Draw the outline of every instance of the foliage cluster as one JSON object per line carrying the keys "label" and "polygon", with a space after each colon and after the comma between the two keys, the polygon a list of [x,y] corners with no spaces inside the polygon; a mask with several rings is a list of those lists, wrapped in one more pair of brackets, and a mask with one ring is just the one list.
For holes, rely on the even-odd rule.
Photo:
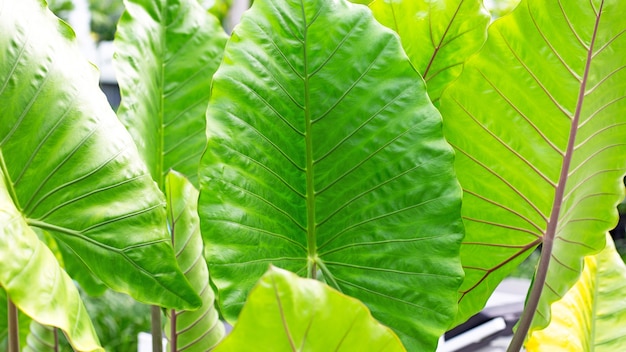
{"label": "foliage cluster", "polygon": [[[610,352],[626,345],[626,335],[620,325],[626,312],[620,300],[626,271],[606,233],[615,225],[626,171],[626,53],[626,2],[616,0],[577,2],[523,0],[513,12],[490,24],[490,16],[478,0],[397,1],[375,0],[366,6],[342,0],[256,0],[229,38],[216,18],[194,0],[127,0],[117,28],[115,64],[123,101],[115,115],[97,86],[97,71],[80,56],[72,30],[37,0],[0,0],[0,256],[0,283],[6,300],[9,349],[17,352],[19,311],[34,319],[24,343],[35,350],[44,324],[61,330],[76,351],[102,350],[74,280],[90,295],[102,294],[108,287],[154,306],[153,317],[166,310],[166,333],[173,350],[394,350],[435,351],[439,335],[481,310],[497,284],[541,245],[542,250],[523,315],[509,350],[540,350],[546,346]],[[220,317],[236,326],[226,339]],[[153,334],[158,342],[161,325],[157,320]]]}

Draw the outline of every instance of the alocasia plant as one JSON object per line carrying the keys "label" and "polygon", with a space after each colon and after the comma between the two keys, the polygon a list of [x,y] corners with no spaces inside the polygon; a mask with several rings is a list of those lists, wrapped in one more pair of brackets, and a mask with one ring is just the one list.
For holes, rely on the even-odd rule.
{"label": "alocasia plant", "polygon": [[[625,172],[626,49],[626,3],[617,0],[565,1],[524,0],[511,15],[493,23],[483,50],[466,61],[482,45],[488,19],[478,0],[394,1],[375,0],[370,5],[375,17],[401,37],[380,26],[364,6],[329,0],[257,0],[234,33],[221,60],[226,36],[194,1],[129,0],[119,28],[116,61],[123,99],[119,114],[138,144],[138,152],[96,88],[95,70],[79,58],[70,29],[48,13],[39,1],[0,1],[0,199],[0,234],[3,238],[0,284],[17,306],[40,321],[62,328],[77,349],[98,349],[97,341],[72,284],[45,243],[58,244],[68,273],[94,293],[105,284],[149,302],[183,308],[200,303],[175,263],[167,229],[192,282],[209,294],[206,275],[196,275],[200,246],[194,224],[193,220],[195,192],[180,174],[168,192],[164,175],[175,168],[201,188],[199,206],[208,262],[223,316],[234,323],[250,291],[271,263],[306,277],[315,278],[366,303],[376,318],[396,331],[409,350],[433,350],[438,337],[454,322],[459,323],[482,308],[496,284],[541,243],[543,254],[525,314],[511,349],[518,349],[531,323],[534,334],[549,323],[550,303],[557,301],[577,282],[589,281],[587,273],[579,280],[583,258],[604,248],[604,234],[614,223],[614,206],[621,197],[620,181]],[[237,331],[266,332],[252,327],[246,310],[258,312],[258,296],[268,302],[318,283],[294,277],[273,268],[256,287],[283,282],[260,295],[255,288],[232,337],[221,348],[251,345]],[[316,324],[292,306],[285,306],[268,326],[317,332]],[[461,193],[452,170],[453,153],[443,138],[441,118],[431,101],[442,109],[444,133],[456,150],[456,168],[464,193],[461,213]],[[461,214],[468,233],[460,248],[466,279],[457,293],[462,276],[458,254],[462,235]],[[601,306],[600,295],[589,295],[578,311]],[[171,213],[168,227],[159,190],[167,191]],[[196,244],[182,252],[177,238],[193,234]],[[210,306],[207,331],[216,326],[216,310]],[[600,336],[573,329],[579,341]],[[43,243],[33,229],[55,238]],[[199,180],[195,170],[205,145]],[[319,315],[342,308],[330,303]],[[171,328],[182,339],[180,319]],[[210,95],[206,131],[203,116]],[[52,272],[60,281],[45,280]],[[317,297],[304,295],[306,302],[314,302]],[[50,314],[52,307],[66,314]],[[211,89],[211,77],[220,64]],[[221,337],[219,330],[209,345]],[[621,344],[620,335],[610,343]]]}
{"label": "alocasia plant", "polygon": [[452,152],[441,134],[441,118],[427,96],[424,83],[402,51],[398,36],[375,21],[367,7],[342,1],[315,0],[303,1],[257,1],[243,18],[227,44],[223,61],[214,77],[207,117],[208,146],[200,167],[201,189],[199,208],[203,235],[209,244],[206,251],[212,280],[217,288],[221,312],[227,320],[234,322],[251,288],[271,263],[309,278],[317,278],[344,293],[364,301],[377,319],[393,328],[410,350],[432,350],[455,314],[456,291],[462,277],[456,252],[461,238],[459,191],[452,168]]}
{"label": "alocasia plant", "polygon": [[626,109],[626,32],[626,2],[612,0],[583,2],[567,1],[524,0],[511,14],[495,22],[489,29],[489,38],[481,51],[466,63],[462,75],[444,92],[441,102],[445,134],[456,151],[456,170],[464,190],[463,211],[466,233],[461,252],[466,275],[461,291],[458,322],[463,321],[482,307],[497,283],[541,243],[542,255],[526,307],[512,348],[519,348],[529,327],[540,330],[550,322],[550,304],[563,296],[581,274],[583,257],[601,250],[605,244],[604,234],[616,224],[616,207],[623,196],[621,182],[626,169],[626,121],[623,116]]}

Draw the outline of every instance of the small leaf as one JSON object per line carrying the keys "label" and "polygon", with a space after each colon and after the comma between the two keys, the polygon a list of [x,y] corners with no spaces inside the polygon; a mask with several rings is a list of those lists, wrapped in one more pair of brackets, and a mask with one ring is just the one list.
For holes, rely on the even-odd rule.
{"label": "small leaf", "polygon": [[624,350],[626,343],[626,333],[624,329],[626,318],[626,301],[623,296],[626,291],[626,266],[616,250],[611,238],[607,233],[607,246],[603,251],[595,255],[586,257],[584,261],[585,266],[581,276],[574,286],[568,291],[562,299],[552,304],[551,309],[552,320],[546,329],[533,332],[526,344],[527,352],[551,351],[582,351],[611,352]]}
{"label": "small leaf", "polygon": [[[193,311],[185,311],[169,310],[170,318],[167,322],[165,330],[170,343],[178,351],[207,351],[213,348],[224,336],[225,331],[214,304],[215,296],[209,284],[209,273],[203,254],[203,245],[197,212],[197,206],[198,192],[184,176],[176,172],[171,171],[166,177],[166,193],[168,201],[168,219],[177,260],[186,277],[202,299],[202,307]],[[173,326],[176,331],[171,331]]]}
{"label": "small leaf", "polygon": [[54,352],[58,351],[58,342],[55,336],[55,332],[53,327],[42,325],[35,321],[31,321],[30,326],[30,332],[27,338],[27,344],[22,350],[22,352]]}
{"label": "small leaf", "polygon": [[461,74],[464,62],[482,46],[487,37],[487,26],[489,22],[489,15],[483,6],[481,0],[442,0],[438,1],[426,0],[376,0],[369,5],[378,21],[397,32],[401,39],[403,47],[417,71],[422,74],[426,83],[431,100],[437,107],[443,89]]}
{"label": "small leaf", "polygon": [[238,322],[233,331],[215,350],[216,352],[241,351],[382,351],[390,352],[405,350],[397,336],[388,328],[382,325],[373,318],[366,306],[359,301],[341,293],[316,280],[303,279],[287,271],[272,266],[251,291]]}

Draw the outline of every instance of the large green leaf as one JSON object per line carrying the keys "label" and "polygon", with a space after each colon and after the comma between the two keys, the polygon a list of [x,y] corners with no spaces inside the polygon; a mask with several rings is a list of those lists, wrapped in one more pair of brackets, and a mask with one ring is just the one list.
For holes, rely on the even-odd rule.
{"label": "large green leaf", "polygon": [[368,8],[343,1],[316,0],[302,1],[256,1],[241,21],[227,45],[223,62],[214,77],[211,100],[207,112],[208,146],[201,165],[201,190],[199,210],[211,278],[217,288],[221,314],[234,322],[250,290],[271,263],[304,276],[320,278],[342,292],[364,301],[377,319],[393,328],[411,350],[432,350],[455,314],[456,291],[462,276],[457,255],[462,233],[459,206],[460,190],[453,174],[451,149],[442,137],[440,116],[429,101],[422,79],[410,64],[395,33],[375,22]]}
{"label": "large green leaf", "polygon": [[168,202],[168,219],[177,260],[185,275],[202,299],[202,305],[199,309],[192,311],[170,311],[166,327],[170,345],[174,345],[175,351],[207,351],[211,349],[223,338],[225,331],[222,323],[215,308],[215,295],[209,284],[209,273],[203,254],[203,245],[197,210],[198,192],[184,176],[175,172],[170,172],[166,177],[166,191]]}
{"label": "large green leaf", "polygon": [[615,205],[622,199],[621,179],[626,171],[626,120],[626,22],[622,19],[626,10],[626,1],[588,1],[528,0],[521,3],[512,14],[497,21],[490,27],[488,40],[481,52],[467,63],[461,77],[443,93],[441,105],[446,136],[456,150],[456,170],[464,191],[463,210],[466,232],[461,254],[466,277],[461,289],[459,322],[480,310],[498,282],[538,246],[543,242],[542,269],[549,267],[545,284],[540,270],[536,279],[543,290],[533,326],[545,326],[550,318],[549,305],[563,296],[580,275],[583,257],[604,248],[604,233],[614,226],[616,219]]}
{"label": "large green leaf", "polygon": [[77,289],[72,280],[58,264],[52,252],[43,244],[14,205],[9,192],[3,170],[0,170],[0,240],[3,244],[0,248],[0,258],[2,258],[2,266],[0,272],[0,286],[6,290],[7,295],[19,309],[42,324],[59,327],[66,333],[74,347],[80,351],[88,351],[103,350],[100,346],[97,336],[82,302]]}
{"label": "large green leaf", "polygon": [[367,308],[359,301],[343,294],[315,280],[299,278],[290,272],[272,267],[259,281],[252,291],[243,309],[239,320],[233,331],[214,351],[232,351],[383,351],[388,352],[405,350],[397,336],[388,328],[382,325],[373,318]]}
{"label": "large green leaf", "polygon": [[199,160],[206,144],[205,125],[205,113],[210,90],[211,78],[220,62],[227,37],[216,18],[204,10],[196,0],[126,0],[126,11],[120,19],[115,40],[116,54],[114,61],[122,98],[118,116],[128,128],[149,168],[153,178],[163,190],[165,176],[171,168],[185,174],[197,187],[197,172]]}
{"label": "large green leaf", "polygon": [[400,36],[404,48],[416,70],[422,74],[426,82],[429,95],[434,104],[438,105],[443,89],[459,76],[463,67],[463,63],[483,45],[487,36],[487,26],[489,22],[489,15],[484,9],[480,0],[401,0],[397,1],[381,0],[376,0],[369,5],[378,21],[397,32]]}
{"label": "large green leaf", "polygon": [[[116,118],[98,87],[97,72],[80,54],[73,31],[49,12],[41,2],[32,0],[20,1],[2,1],[0,5],[0,118],[0,159],[3,172],[3,183],[10,197],[3,201],[2,207],[11,209],[17,232],[5,236],[21,236],[28,246],[42,251],[43,245],[26,224],[49,231],[57,241],[73,251],[89,271],[113,289],[130,294],[141,301],[179,308],[190,308],[200,305],[199,299],[177,266],[166,228],[164,198],[154,183],[139,156],[130,136]],[[27,285],[29,293],[45,289],[61,289],[42,277],[22,276],[8,277],[15,284]],[[3,260],[0,272],[11,272],[12,262]],[[43,295],[31,303],[36,305],[49,304],[47,297]],[[27,253],[13,252],[17,260],[25,260]]]}
{"label": "large green leaf", "polygon": [[626,291],[626,266],[616,250],[611,238],[607,233],[607,247],[597,255],[589,256],[584,259],[584,269],[581,276],[574,286],[567,292],[563,298],[552,305],[552,320],[546,329],[536,331],[531,335],[526,345],[527,351],[588,351],[605,352],[622,351],[626,346],[626,301],[623,296]]}

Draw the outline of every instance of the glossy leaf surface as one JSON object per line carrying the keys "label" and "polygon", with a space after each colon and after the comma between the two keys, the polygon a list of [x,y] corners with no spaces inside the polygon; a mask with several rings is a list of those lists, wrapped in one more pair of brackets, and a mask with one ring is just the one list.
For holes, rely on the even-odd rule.
{"label": "glossy leaf surface", "polygon": [[456,169],[464,192],[463,207],[466,235],[461,252],[466,277],[461,289],[459,323],[480,310],[497,284],[542,242],[544,258],[549,264],[539,303],[533,326],[544,327],[550,319],[549,305],[563,296],[581,274],[583,257],[604,248],[604,234],[617,223],[615,207],[622,197],[621,181],[626,169],[626,120],[626,20],[626,1],[542,1],[528,0],[521,3],[512,14],[497,21],[490,27],[488,40],[481,52],[467,63],[461,77],[443,94],[441,106],[446,136],[456,150]]}
{"label": "glossy leaf surface", "polygon": [[382,325],[372,317],[367,307],[357,300],[332,289],[319,281],[301,278],[287,271],[272,267],[259,281],[252,291],[243,309],[239,320],[233,331],[215,350],[220,352],[237,351],[380,351],[390,352],[405,350],[400,341],[391,329]]}
{"label": "glossy leaf surface", "polygon": [[438,105],[443,89],[459,76],[462,70],[464,62],[482,46],[486,39],[489,20],[489,15],[482,5],[482,0],[443,0],[439,1],[423,0],[402,0],[398,1],[376,0],[369,5],[378,21],[395,31],[400,35],[403,47],[415,68],[425,79],[429,95],[434,104]]}
{"label": "glossy leaf surface", "polygon": [[[116,118],[98,87],[97,70],[81,56],[72,29],[55,17],[38,1],[4,1],[0,2],[0,101],[7,102],[0,105],[0,159],[4,176],[3,181],[9,196],[2,205],[11,208],[11,218],[19,225],[15,230],[32,234],[24,245],[42,252],[43,245],[32,231],[23,223],[46,230],[78,257],[89,271],[113,289],[130,294],[138,300],[172,307],[189,308],[199,305],[199,300],[178,268],[165,226],[165,201],[143,164],[129,135]],[[35,292],[34,286],[57,288],[47,280],[15,276],[14,282],[26,280],[30,291]],[[10,272],[11,262],[2,260],[2,272]],[[43,295],[32,304],[49,304]],[[26,261],[25,253],[15,252],[14,256]]]}
{"label": "glossy leaf surface", "polygon": [[552,305],[552,320],[546,329],[536,331],[531,335],[525,349],[530,352],[549,351],[585,351],[608,352],[623,350],[626,345],[626,301],[623,296],[626,289],[626,266],[616,250],[611,238],[607,233],[607,247],[597,255],[589,256],[584,259],[584,269],[580,278],[562,299]]}
{"label": "glossy leaf surface", "polygon": [[80,351],[90,351],[103,350],[99,344],[98,338],[83,304],[76,287],[71,279],[59,265],[51,251],[43,244],[14,205],[7,187],[7,181],[2,170],[0,172],[0,239],[3,244],[0,248],[0,258],[2,258],[2,270],[0,270],[0,284],[6,292],[8,297],[22,311],[40,323],[58,327],[66,333],[74,347]]}
{"label": "glossy leaf surface", "polygon": [[198,192],[184,176],[175,172],[170,172],[166,177],[166,191],[168,203],[168,221],[172,235],[177,260],[186,277],[202,299],[202,305],[199,309],[192,311],[170,311],[170,318],[166,324],[165,330],[168,335],[169,344],[176,344],[176,351],[207,351],[213,348],[224,336],[224,326],[220,320],[215,305],[215,296],[209,284],[209,273],[203,254],[203,245],[197,212],[197,206]]}
{"label": "glossy leaf surface", "polygon": [[197,187],[197,169],[201,154],[206,144],[205,125],[205,114],[209,96],[211,78],[220,62],[227,37],[216,18],[203,9],[196,0],[127,0],[126,11],[120,19],[115,40],[116,54],[114,61],[122,98],[118,116],[128,128],[155,181],[164,189],[164,177],[171,168],[185,174]]}
{"label": "glossy leaf surface", "polygon": [[393,328],[411,350],[433,350],[440,334],[446,330],[455,311],[456,292],[462,275],[457,255],[462,233],[460,217],[460,191],[453,174],[451,149],[442,137],[440,116],[428,99],[423,81],[408,60],[395,33],[377,23],[366,7],[342,1],[259,1],[247,12],[228,43],[223,62],[214,77],[211,100],[207,112],[208,148],[202,159],[199,211],[211,278],[217,288],[221,314],[233,323],[252,287],[265,272],[269,263],[307,277],[316,277],[344,293],[363,300],[376,318]]}

